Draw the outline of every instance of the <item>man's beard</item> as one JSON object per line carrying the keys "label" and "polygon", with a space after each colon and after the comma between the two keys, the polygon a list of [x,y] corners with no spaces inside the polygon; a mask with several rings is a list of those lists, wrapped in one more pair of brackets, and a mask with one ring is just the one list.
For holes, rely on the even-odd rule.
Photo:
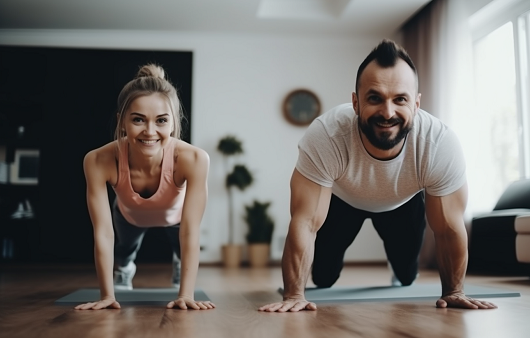
{"label": "man's beard", "polygon": [[[381,150],[389,150],[393,148],[402,141],[411,130],[413,126],[412,120],[404,126],[402,118],[396,117],[387,120],[380,116],[373,116],[368,119],[366,123],[362,121],[359,116],[358,122],[360,129],[373,146]],[[399,131],[395,137],[391,139],[391,132],[382,132],[376,133],[375,128],[378,128],[377,123],[389,124],[393,125],[397,123],[399,127]]]}

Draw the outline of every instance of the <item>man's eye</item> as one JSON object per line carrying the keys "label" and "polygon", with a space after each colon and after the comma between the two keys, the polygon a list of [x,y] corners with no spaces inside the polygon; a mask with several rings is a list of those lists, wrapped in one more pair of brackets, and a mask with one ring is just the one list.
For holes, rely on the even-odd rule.
{"label": "man's eye", "polygon": [[373,102],[380,102],[380,98],[377,96],[373,95],[368,97],[368,101]]}
{"label": "man's eye", "polygon": [[407,101],[405,97],[398,97],[397,99],[396,97],[396,102],[402,103]]}

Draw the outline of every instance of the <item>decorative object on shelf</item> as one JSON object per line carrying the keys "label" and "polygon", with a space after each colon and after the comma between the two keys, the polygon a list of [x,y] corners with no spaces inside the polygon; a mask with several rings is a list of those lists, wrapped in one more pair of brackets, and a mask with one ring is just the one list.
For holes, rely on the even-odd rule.
{"label": "decorative object on shelf", "polygon": [[236,187],[240,190],[244,190],[253,183],[253,177],[249,170],[243,164],[231,165],[229,159],[235,156],[243,153],[242,143],[234,136],[228,135],[220,140],[217,149],[223,154],[224,158],[225,171],[228,173],[226,177],[225,184],[228,195],[228,209],[229,215],[228,224],[229,234],[228,243],[222,246],[222,259],[225,267],[237,267],[240,265],[241,259],[242,246],[234,243],[233,194],[233,188]]}
{"label": "decorative object on shelf", "polygon": [[245,206],[245,214],[244,218],[249,230],[246,237],[248,244],[249,263],[251,267],[264,267],[268,265],[270,257],[270,245],[274,228],[274,221],[269,215],[267,211],[271,203],[267,202],[262,203],[258,201],[254,200],[253,204]]}
{"label": "decorative object on shelf", "polygon": [[292,124],[300,126],[307,126],[316,118],[320,115],[321,109],[320,101],[314,92],[306,89],[298,89],[289,93],[285,98],[283,102],[283,113],[285,118]]}
{"label": "decorative object on shelf", "polygon": [[14,162],[11,164],[9,181],[13,184],[20,184],[37,185],[39,176],[39,155],[40,153],[38,149],[16,149],[14,153]]}
{"label": "decorative object on shelf", "polygon": [[24,202],[19,202],[16,212],[15,210],[10,216],[11,219],[30,219],[34,218],[34,214],[33,209],[29,200],[27,199],[26,198]]}

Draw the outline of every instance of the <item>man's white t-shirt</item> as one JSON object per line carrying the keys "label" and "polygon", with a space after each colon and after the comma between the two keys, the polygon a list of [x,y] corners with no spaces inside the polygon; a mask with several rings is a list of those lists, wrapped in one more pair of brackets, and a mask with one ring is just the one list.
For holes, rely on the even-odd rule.
{"label": "man's white t-shirt", "polygon": [[379,160],[372,157],[363,146],[358,125],[358,118],[354,111],[351,103],[337,106],[314,120],[299,143],[299,157],[295,168],[305,177],[321,186],[330,187],[335,195],[355,208],[372,212],[383,212],[393,210],[404,204],[420,191],[424,189],[427,194],[434,196],[444,196],[454,192],[466,183],[465,162],[462,150],[456,134],[438,119],[420,109],[414,117],[412,129],[406,138],[403,149],[397,157],[390,160]]}

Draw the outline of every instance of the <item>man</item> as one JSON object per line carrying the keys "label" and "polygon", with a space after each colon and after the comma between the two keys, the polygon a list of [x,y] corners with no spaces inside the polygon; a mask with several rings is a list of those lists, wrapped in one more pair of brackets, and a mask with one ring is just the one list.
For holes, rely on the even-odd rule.
{"label": "man", "polygon": [[467,200],[467,189],[464,158],[456,135],[440,121],[420,109],[420,98],[416,68],[405,50],[392,41],[383,40],[368,56],[359,67],[356,82],[356,91],[352,95],[352,104],[341,105],[324,114],[313,122],[299,144],[299,158],[291,180],[291,220],[282,261],[284,288],[283,301],[262,306],[261,311],[280,312],[316,309],[316,305],[305,300],[304,291],[311,266],[313,281],[317,287],[331,287],[338,278],[343,266],[344,253],[357,235],[364,220],[369,217],[384,243],[385,250],[397,284],[406,286],[413,282],[418,272],[418,259],[427,220],[435,235],[437,259],[442,286],[442,293],[436,307],[495,308],[494,304],[469,298],[462,292],[467,264],[467,238],[463,218]]}

